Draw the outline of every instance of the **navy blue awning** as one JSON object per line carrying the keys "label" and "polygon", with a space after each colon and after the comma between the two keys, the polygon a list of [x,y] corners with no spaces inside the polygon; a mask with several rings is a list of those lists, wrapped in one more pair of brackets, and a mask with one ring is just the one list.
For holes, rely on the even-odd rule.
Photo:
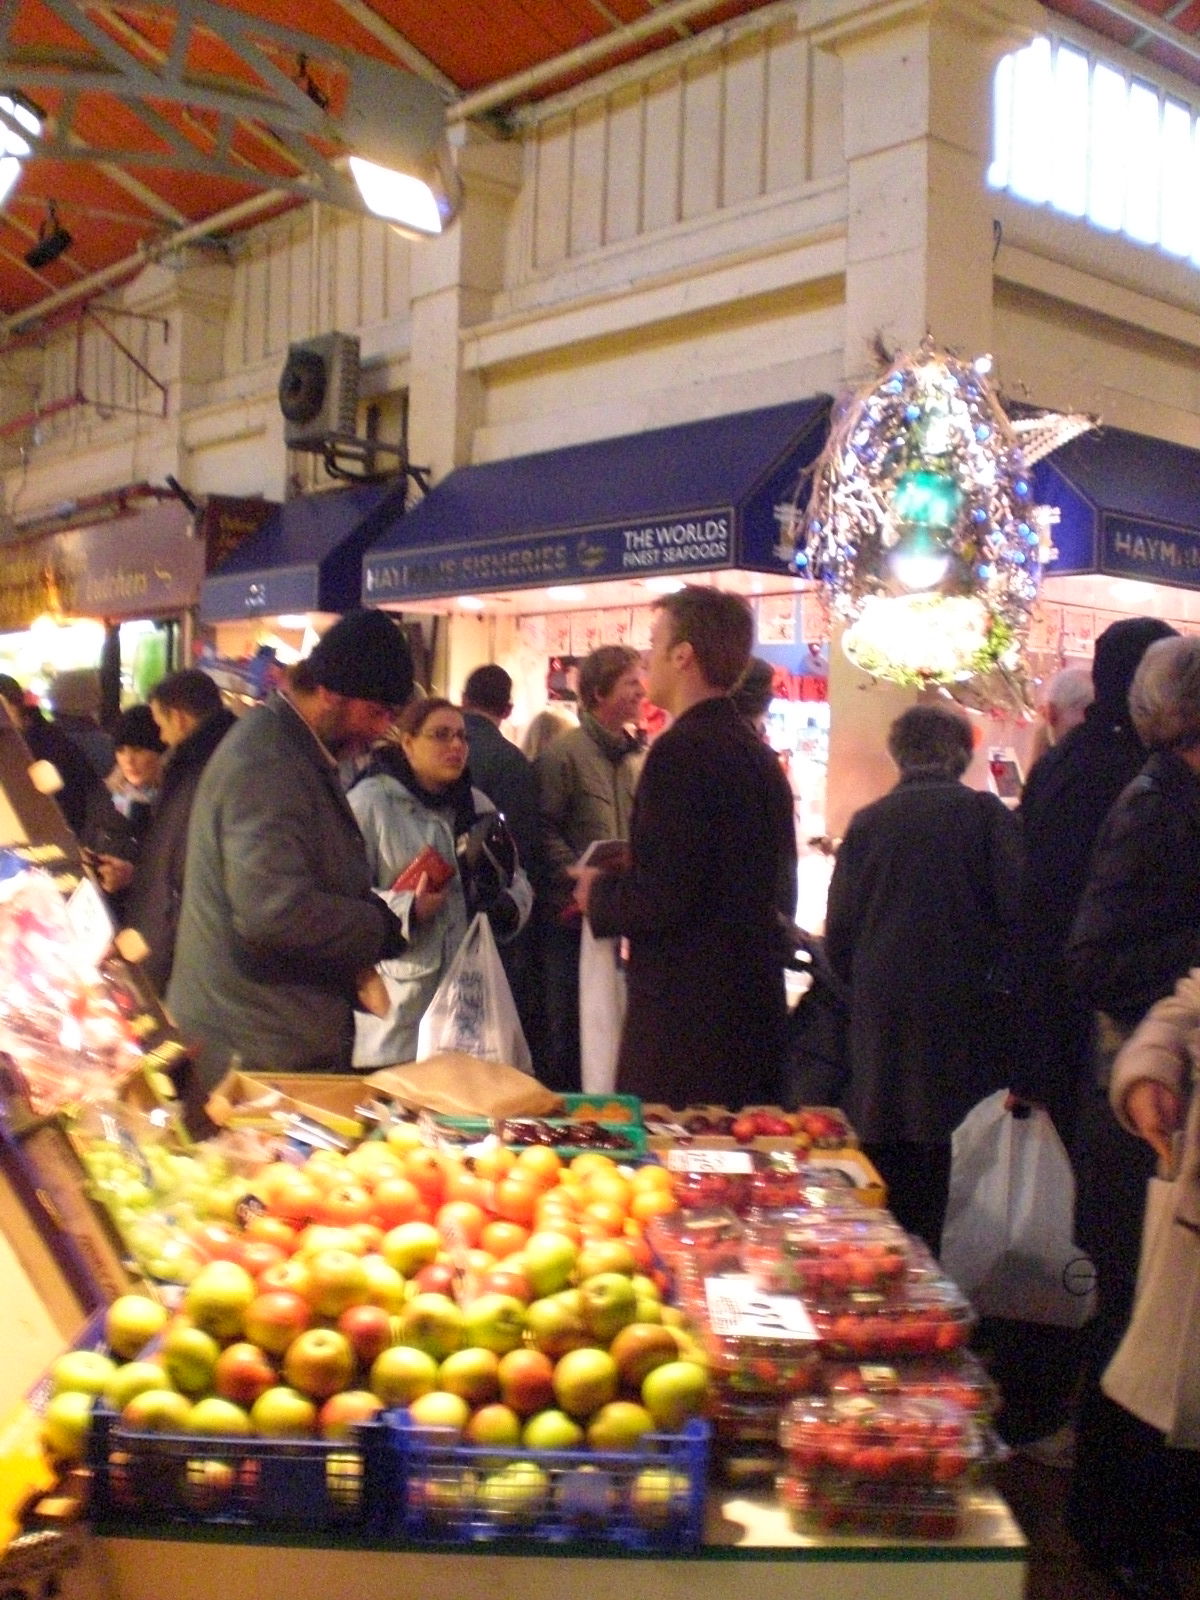
{"label": "navy blue awning", "polygon": [[1046,577],[1093,573],[1200,589],[1200,451],[1116,428],[1104,428],[1078,437],[1038,463],[1033,474],[1036,501],[1060,508],[1060,520],[1051,533],[1060,556],[1045,569]]}
{"label": "navy blue awning", "polygon": [[360,607],[363,551],[403,506],[405,479],[396,477],[385,483],[364,484],[299,497],[275,508],[262,527],[233,552],[201,585],[200,620],[211,623],[268,615],[348,611]]}
{"label": "navy blue awning", "polygon": [[388,530],[364,558],[362,599],[366,605],[559,584],[735,568],[783,573],[792,569],[776,549],[780,537],[775,506],[793,497],[801,472],[815,460],[827,433],[829,399],[821,397],[454,470]]}

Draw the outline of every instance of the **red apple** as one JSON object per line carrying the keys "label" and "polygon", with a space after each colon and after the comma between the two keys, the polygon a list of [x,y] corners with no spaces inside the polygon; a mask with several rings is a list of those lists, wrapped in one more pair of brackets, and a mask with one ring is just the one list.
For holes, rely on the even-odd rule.
{"label": "red apple", "polygon": [[306,1299],[311,1286],[311,1274],[306,1262],[296,1255],[267,1268],[258,1276],[258,1291],[281,1291],[294,1293]]}
{"label": "red apple", "polygon": [[240,1262],[244,1241],[240,1232],[229,1224],[219,1221],[210,1221],[197,1224],[191,1230],[192,1241],[207,1260],[223,1260]]}
{"label": "red apple", "polygon": [[317,1214],[320,1221],[337,1226],[345,1226],[366,1221],[371,1213],[371,1196],[365,1186],[354,1182],[341,1182],[326,1192],[321,1201]]}
{"label": "red apple", "polygon": [[453,1297],[458,1274],[454,1264],[448,1260],[435,1260],[422,1265],[412,1276],[411,1280],[417,1287],[420,1292],[437,1293]]}
{"label": "red apple", "polygon": [[494,1447],[515,1448],[521,1444],[522,1425],[520,1416],[511,1408],[501,1403],[492,1403],[480,1407],[471,1413],[464,1429],[464,1438],[469,1444]]}
{"label": "red apple", "polygon": [[375,1394],[365,1390],[346,1390],[333,1395],[321,1407],[317,1416],[318,1430],[322,1438],[341,1439],[352,1439],[354,1427],[375,1417],[383,1408],[383,1403]]}
{"label": "red apple", "polygon": [[313,1315],[307,1300],[299,1294],[289,1290],[269,1290],[256,1296],[244,1313],[243,1326],[246,1339],[271,1355],[281,1356],[295,1337],[309,1327]]}
{"label": "red apple", "polygon": [[369,1369],[378,1355],[392,1344],[391,1318],[387,1310],[375,1304],[359,1304],[347,1308],[338,1318],[337,1328],[348,1339],[358,1361],[364,1369]]}
{"label": "red apple", "polygon": [[533,1297],[532,1288],[524,1272],[514,1267],[508,1267],[499,1262],[496,1266],[484,1272],[478,1280],[478,1289],[481,1294],[491,1293],[512,1297],[528,1305]]}
{"label": "red apple", "polygon": [[241,1243],[240,1262],[256,1280],[268,1268],[287,1259],[290,1253],[276,1243],[266,1240],[246,1238]]}
{"label": "red apple", "polygon": [[288,1348],[284,1356],[283,1371],[286,1382],[294,1388],[316,1400],[323,1400],[349,1385],[355,1370],[354,1353],[347,1338],[335,1329],[311,1328],[298,1335]]}
{"label": "red apple", "polygon": [[435,1428],[452,1430],[461,1435],[470,1417],[470,1408],[465,1400],[446,1391],[434,1390],[417,1397],[409,1405],[409,1414],[415,1426],[422,1428]]}
{"label": "red apple", "polygon": [[393,1345],[381,1352],[372,1365],[369,1380],[370,1389],[389,1407],[408,1405],[420,1395],[431,1391],[436,1387],[438,1376],[438,1365],[428,1353],[403,1345]]}
{"label": "red apple", "polygon": [[428,1221],[427,1208],[419,1190],[408,1178],[401,1175],[388,1175],[376,1183],[372,1194],[371,1215],[385,1230],[409,1221]]}
{"label": "red apple", "polygon": [[501,1357],[497,1368],[501,1400],[521,1415],[528,1416],[552,1406],[554,1401],[553,1380],[554,1364],[550,1357],[539,1350],[524,1348],[511,1351]]}
{"label": "red apple", "polygon": [[217,1395],[247,1409],[251,1407],[260,1394],[275,1386],[278,1380],[276,1372],[262,1349],[247,1341],[240,1341],[227,1346],[218,1357],[214,1369],[213,1387]]}
{"label": "red apple", "polygon": [[438,1373],[438,1387],[466,1399],[470,1405],[477,1406],[496,1401],[500,1398],[499,1359],[491,1349],[470,1347],[453,1352],[442,1361]]}

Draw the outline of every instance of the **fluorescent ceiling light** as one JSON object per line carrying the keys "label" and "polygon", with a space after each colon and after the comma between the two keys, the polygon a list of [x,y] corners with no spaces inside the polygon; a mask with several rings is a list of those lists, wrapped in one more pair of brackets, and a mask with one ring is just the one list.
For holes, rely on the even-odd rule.
{"label": "fluorescent ceiling light", "polygon": [[564,585],[562,586],[552,586],[546,589],[547,599],[568,602],[577,602],[586,599],[589,591],[583,586],[575,585]]}
{"label": "fluorescent ceiling light", "polygon": [[[0,119],[0,206],[4,203],[20,175],[22,159],[31,155],[31,145],[6,121]],[[23,104],[7,95],[0,94],[0,113],[25,129],[35,137],[41,133],[41,121],[33,111]]]}
{"label": "fluorescent ceiling light", "polygon": [[662,594],[668,594],[676,592],[684,587],[683,581],[676,578],[656,577],[645,580],[645,587],[652,592]]}
{"label": "fluorescent ceiling light", "polygon": [[469,611],[482,612],[485,608],[485,601],[480,597],[469,595],[462,595],[457,598],[456,604],[459,608]]}

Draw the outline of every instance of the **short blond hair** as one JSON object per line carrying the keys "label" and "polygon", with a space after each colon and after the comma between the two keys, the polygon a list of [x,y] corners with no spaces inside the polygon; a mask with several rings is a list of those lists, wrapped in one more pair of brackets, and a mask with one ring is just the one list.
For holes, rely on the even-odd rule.
{"label": "short blond hair", "polygon": [[1175,636],[1158,640],[1147,648],[1136,671],[1129,693],[1130,715],[1139,736],[1148,749],[1190,749],[1200,745],[1200,636]]}

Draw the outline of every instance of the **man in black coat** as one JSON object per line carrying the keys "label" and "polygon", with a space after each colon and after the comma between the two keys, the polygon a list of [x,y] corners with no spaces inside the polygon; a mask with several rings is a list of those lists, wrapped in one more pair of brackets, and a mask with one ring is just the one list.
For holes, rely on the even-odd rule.
{"label": "man in black coat", "polygon": [[164,995],[171,971],[182,894],[188,826],[196,790],[206,763],[236,719],[224,706],[216,683],[199,669],[184,669],[161,680],[150,695],[149,707],[168,753],[150,824],[142,839],[136,866],[110,857],[102,857],[98,870],[103,886],[112,893],[128,888],[121,905],[124,926],[138,930],[148,949],[142,964],[158,993]]}
{"label": "man in black coat", "polygon": [[1092,672],[1095,696],[1081,723],[1042,756],[1028,776],[1018,814],[1023,829],[1025,853],[1019,923],[1022,1012],[1026,1022],[1012,1087],[1021,1096],[1046,1105],[1068,1145],[1072,1142],[1078,1116],[1079,1097],[1089,1078],[1093,1010],[1063,976],[1063,955],[1084,888],[1096,838],[1110,808],[1144,763],[1147,753],[1131,722],[1127,693],[1147,646],[1176,631],[1155,618],[1137,617],[1111,624],[1096,640]]}
{"label": "man in black coat", "polygon": [[[536,890],[543,880],[543,858],[536,777],[530,760],[501,731],[501,725],[512,713],[512,679],[508,672],[497,664],[486,664],[472,671],[464,685],[462,705],[469,746],[469,780],[491,800],[504,818],[513,837],[522,866]],[[537,1076],[544,1077],[545,1040],[534,942],[536,930],[531,919],[516,937],[500,945],[500,953]]]}
{"label": "man in black coat", "polygon": [[629,936],[628,1005],[617,1068],[617,1089],[678,1107],[694,1102],[719,1102],[733,1107],[777,1098],[786,1044],[786,1008],[778,917],[794,913],[796,853],[791,792],[774,757],[729,699],[748,664],[753,636],[753,617],[744,599],[714,589],[686,586],[659,603],[651,638],[647,695],[675,720],[651,747],[634,801],[628,869],[614,872],[575,868],[577,901],[598,937]]}

